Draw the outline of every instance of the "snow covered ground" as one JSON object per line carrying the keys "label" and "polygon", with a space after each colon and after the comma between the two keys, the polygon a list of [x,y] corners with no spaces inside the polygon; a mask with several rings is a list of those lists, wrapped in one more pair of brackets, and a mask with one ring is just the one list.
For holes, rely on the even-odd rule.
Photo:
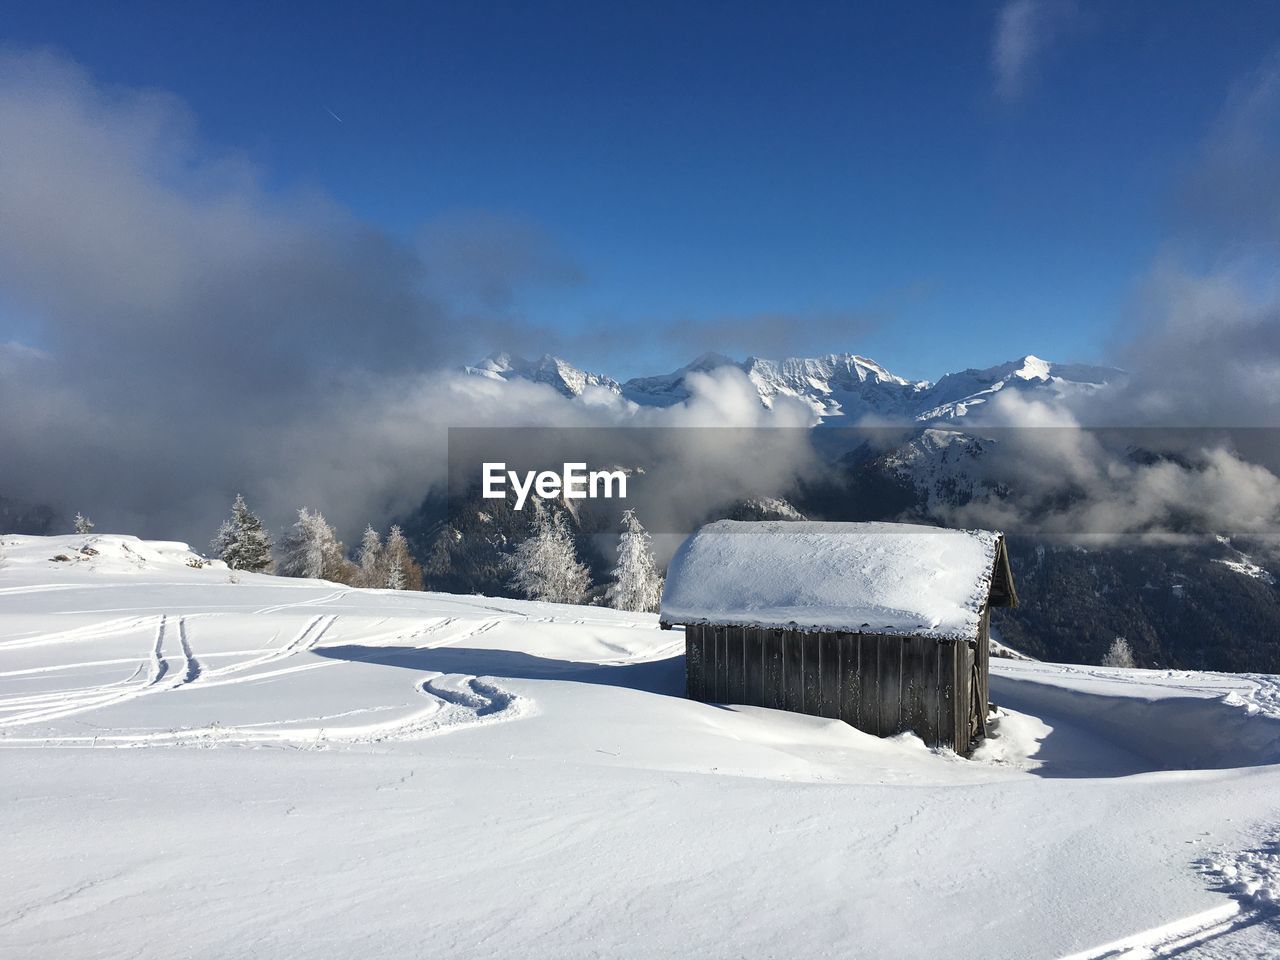
{"label": "snow covered ground", "polygon": [[95,536],[4,539],[0,595],[0,957],[653,957],[947,957],[1280,956],[1280,678],[993,661],[992,697],[1002,707],[996,733],[971,762],[928,750],[911,736],[879,741],[832,720],[683,700],[682,634],[658,631],[655,617],[487,598],[347,589],[334,584],[241,574],[198,561],[182,545]]}

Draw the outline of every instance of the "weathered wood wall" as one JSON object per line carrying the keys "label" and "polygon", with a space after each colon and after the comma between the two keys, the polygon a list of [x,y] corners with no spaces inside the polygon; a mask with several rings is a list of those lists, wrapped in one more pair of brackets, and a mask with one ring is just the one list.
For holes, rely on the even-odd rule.
{"label": "weathered wood wall", "polygon": [[979,702],[982,708],[977,713],[979,736],[984,738],[987,734],[987,724],[989,708],[989,679],[990,645],[989,633],[990,609],[984,606],[980,622],[978,642],[975,651],[977,659],[977,674],[979,685]]}
{"label": "weathered wood wall", "polygon": [[871,734],[885,736],[912,729],[930,746],[948,746],[967,756],[974,739],[982,734],[985,723],[986,678],[975,675],[986,662],[970,642],[847,632],[823,632],[695,624],[685,626],[687,695],[694,700],[754,705],[840,719]]}

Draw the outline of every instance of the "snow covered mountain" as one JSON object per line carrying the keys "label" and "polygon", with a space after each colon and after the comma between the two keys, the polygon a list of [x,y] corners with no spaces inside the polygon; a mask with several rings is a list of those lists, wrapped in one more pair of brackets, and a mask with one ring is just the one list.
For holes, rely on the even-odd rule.
{"label": "snow covered mountain", "polygon": [[1103,389],[1123,376],[1123,372],[1117,369],[1079,364],[1052,363],[1031,355],[987,369],[970,369],[945,376],[926,390],[922,399],[927,406],[917,412],[916,419],[924,421],[962,417],[1004,390],[1033,394],[1039,399],[1051,400]]}
{"label": "snow covered mountain", "polygon": [[917,406],[917,396],[930,385],[926,382],[913,383],[893,374],[874,361],[852,354],[832,354],[817,358],[789,358],[779,361],[755,357],[739,362],[718,354],[705,354],[691,363],[667,375],[633,379],[623,384],[623,395],[641,405],[665,406],[680,402],[688,397],[686,378],[691,373],[732,366],[742,370],[756,387],[763,405],[770,408],[779,396],[791,397],[806,403],[823,419],[857,417],[869,413],[912,417]]}
{"label": "snow covered mountain", "polygon": [[617,381],[605,376],[580,370],[563,359],[547,354],[536,360],[532,361],[505,353],[494,353],[473,366],[464,367],[464,371],[469,374],[504,381],[519,379],[548,384],[566,397],[580,396],[588,387],[601,387],[615,393],[621,393],[621,388]]}
{"label": "snow covered mountain", "polygon": [[688,398],[689,394],[685,378],[692,373],[703,373],[729,366],[741,368],[742,364],[722,354],[710,352],[703,354],[688,364],[668,374],[630,379],[622,385],[622,393],[628,399],[641,405],[654,406],[671,406]]}
{"label": "snow covered mountain", "polygon": [[808,403],[822,419],[856,417],[868,412],[895,415],[909,414],[915,407],[918,395],[929,386],[927,381],[911,382],[893,374],[874,361],[853,354],[831,354],[816,359],[790,358],[778,362],[752,357],[745,364],[745,371],[757,388],[765,405],[770,407],[777,396],[790,396]]}
{"label": "snow covered mountain", "polygon": [[851,425],[869,414],[900,420],[934,421],[962,418],[1003,391],[1014,391],[1051,401],[1102,389],[1124,375],[1120,370],[1089,365],[1053,363],[1030,355],[988,368],[949,373],[937,381],[911,381],[894,374],[873,360],[854,354],[830,354],[815,358],[788,358],[780,360],[752,357],[739,361],[717,353],[705,353],[681,368],[666,374],[634,378],[621,384],[605,375],[583,371],[551,354],[533,362],[498,353],[465,370],[469,373],[503,380],[522,379],[549,384],[566,396],[579,396],[587,386],[600,386],[643,406],[671,406],[689,398],[688,375],[729,367],[741,370],[754,383],[763,405],[771,408],[779,397],[790,397],[809,405],[825,425]]}
{"label": "snow covered mountain", "polygon": [[879,467],[885,473],[911,485],[919,499],[920,506],[929,514],[936,515],[939,510],[965,503],[974,498],[993,494],[993,486],[976,468],[980,460],[999,444],[998,440],[987,437],[970,435],[955,429],[928,428],[879,459]]}

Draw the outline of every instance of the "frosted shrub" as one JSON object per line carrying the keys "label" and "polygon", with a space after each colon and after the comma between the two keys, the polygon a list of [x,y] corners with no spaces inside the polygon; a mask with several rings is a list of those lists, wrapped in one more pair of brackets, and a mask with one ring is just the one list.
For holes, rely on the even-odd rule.
{"label": "frosted shrub", "polygon": [[1110,667],[1116,667],[1131,668],[1136,667],[1131,647],[1125,637],[1116,637],[1102,661],[1102,665]]}

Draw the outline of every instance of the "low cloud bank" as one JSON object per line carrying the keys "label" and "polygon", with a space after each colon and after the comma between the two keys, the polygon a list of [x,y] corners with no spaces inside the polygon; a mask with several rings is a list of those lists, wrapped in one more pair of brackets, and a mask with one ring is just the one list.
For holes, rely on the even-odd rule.
{"label": "low cloud bank", "polygon": [[1069,410],[1008,393],[992,400],[973,432],[989,441],[967,471],[975,486],[973,500],[941,505],[939,515],[952,525],[992,527],[1014,533],[1086,535],[1102,539],[1141,536],[1228,534],[1276,535],[1280,530],[1280,430],[1141,427],[1084,427]]}
{"label": "low cloud bank", "polygon": [[[574,402],[536,383],[496,383],[447,371],[489,342],[513,340],[521,325],[514,304],[523,285],[578,282],[574,268],[533,228],[490,217],[452,218],[425,227],[411,243],[371,227],[319,196],[269,194],[245,158],[203,144],[183,103],[161,92],[103,88],[67,61],[43,52],[0,55],[0,223],[0,308],[22,337],[0,347],[0,495],[91,513],[100,528],[205,542],[238,491],[277,528],[303,503],[321,508],[345,535],[409,510],[445,475],[448,426],[800,426],[810,415],[798,405],[765,410],[739,370],[691,378],[689,401],[664,411],[643,410],[603,391]],[[704,445],[663,451],[673,477],[685,477],[685,509],[697,510],[738,487],[746,452]]]}

